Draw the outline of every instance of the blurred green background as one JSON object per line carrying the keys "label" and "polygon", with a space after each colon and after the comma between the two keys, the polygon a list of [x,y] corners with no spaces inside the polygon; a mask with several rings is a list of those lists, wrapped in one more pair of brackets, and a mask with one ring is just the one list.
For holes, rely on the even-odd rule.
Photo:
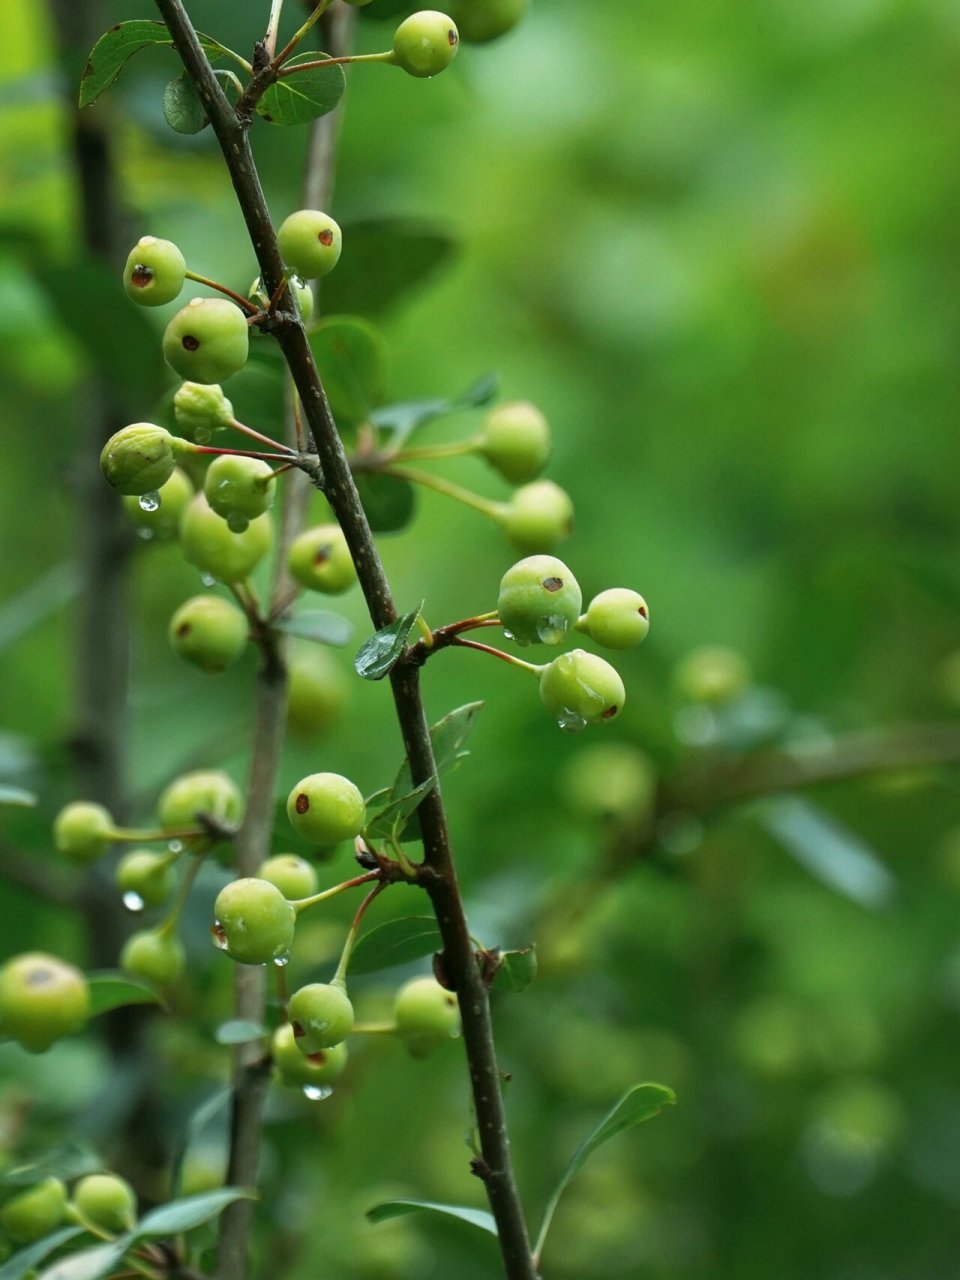
{"label": "blurred green background", "polygon": [[[533,1222],[574,1145],[625,1087],[647,1078],[676,1088],[678,1107],[600,1152],[564,1200],[543,1263],[546,1278],[933,1280],[954,1266],[960,1127],[960,789],[950,767],[889,771],[821,788],[796,803],[669,811],[652,834],[590,818],[571,799],[597,740],[641,749],[666,778],[691,761],[781,743],[822,758],[856,731],[897,727],[956,714],[960,602],[956,344],[960,316],[958,12],[947,0],[772,0],[605,5],[536,0],[529,20],[501,42],[464,49],[445,76],[421,83],[378,65],[351,74],[333,207],[350,255],[350,224],[399,217],[436,224],[437,268],[386,308],[357,268],[362,307],[329,288],[339,308],[372,318],[385,336],[388,400],[452,395],[493,369],[507,398],[530,398],[548,414],[557,441],[549,473],[576,501],[576,532],[560,549],[586,592],[627,584],[646,594],[654,624],[647,644],[616,659],[629,699],[616,724],[573,738],[551,725],[528,678],[472,653],[442,653],[425,672],[430,716],[482,698],[472,755],[445,787],[473,928],[487,944],[540,944],[541,978],[526,994],[498,997],[495,1012],[520,1184]],[[150,350],[138,385],[143,336],[125,305],[68,293],[80,247],[49,19],[41,6],[10,6],[0,88],[0,336],[4,453],[0,477],[0,765],[41,793],[36,813],[0,810],[4,841],[53,864],[47,824],[73,790],[61,748],[71,732],[75,504],[71,463],[86,377],[113,314],[111,371],[133,421],[159,415]],[[493,1242],[438,1219],[368,1228],[361,1211],[391,1191],[479,1205],[482,1191],[468,1171],[466,1083],[459,1052],[413,1064],[392,1043],[358,1045],[352,1069],[329,1101],[273,1100],[257,1251],[266,1276],[477,1280],[498,1274]],[[243,777],[254,657],[215,680],[184,668],[166,647],[166,619],[199,584],[174,547],[145,545],[136,553],[130,787],[142,819],[157,789],[189,763],[221,766]],[[173,136],[159,111],[174,56],[142,53],[95,111],[112,118],[132,241],[143,230],[179,242],[191,266],[244,291],[257,270],[209,135]],[[35,1059],[0,1048],[0,1143],[11,1153],[70,1132],[92,1137],[109,1157],[125,1117],[115,1072],[92,1034]],[[499,577],[517,556],[483,517],[427,492],[411,528],[380,541],[401,608],[425,601],[433,625],[494,607]],[[205,939],[212,881],[186,932],[193,977],[151,1035],[158,1131],[173,1128],[227,1068],[211,1030],[229,1011],[230,964]],[[401,751],[384,687],[353,680],[348,707],[328,733],[288,744],[281,790],[314,768],[346,772],[368,793],[391,779]],[[691,649],[730,646],[748,662],[755,684],[725,709],[686,705],[672,673]],[[5,954],[35,946],[85,957],[76,919],[0,884]],[[276,217],[299,206],[304,133],[259,126],[255,145]],[[263,28],[267,5],[192,4],[196,25],[244,52]],[[293,963],[309,969],[335,955],[346,907],[312,927]],[[245,372],[227,387],[240,418],[266,426],[268,379]],[[499,500],[508,487],[469,458],[442,473]],[[386,48],[393,28],[375,0],[359,25],[361,48]],[[356,983],[362,1006],[375,1013],[403,973]],[[424,439],[453,439],[476,426],[475,411],[435,424]],[[147,5],[110,0],[105,22],[152,15]],[[419,910],[412,891],[396,890],[381,915]],[[135,1169],[145,1196],[163,1198],[162,1175]],[[356,592],[341,603],[362,639],[365,614]],[[215,1125],[204,1147],[214,1166],[223,1155]],[[329,879],[350,873],[345,849]]]}

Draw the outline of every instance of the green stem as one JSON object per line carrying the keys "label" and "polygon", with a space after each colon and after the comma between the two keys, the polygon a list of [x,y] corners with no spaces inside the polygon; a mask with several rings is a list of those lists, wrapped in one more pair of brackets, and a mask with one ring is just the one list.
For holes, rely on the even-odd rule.
{"label": "green stem", "polygon": [[453,442],[419,446],[402,449],[389,455],[389,463],[405,463],[409,461],[434,460],[467,455],[475,451],[476,445],[475,437],[469,439]]}
{"label": "green stem", "polygon": [[193,857],[180,885],[174,902],[168,914],[155,931],[162,935],[172,935],[175,930],[184,906],[188,899],[204,859],[205,855]]}
{"label": "green stem", "polygon": [[381,474],[407,480],[433,490],[468,506],[495,520],[499,518],[503,504],[485,498],[431,473],[411,468],[397,468],[390,466],[382,468]]}
{"label": "green stem", "polygon": [[235,419],[231,419],[227,425],[234,430],[269,446],[274,449],[278,448],[292,455],[296,452],[284,444],[261,432]]}
{"label": "green stem", "polygon": [[321,0],[306,21],[276,56],[272,60],[270,65],[274,71],[278,70],[291,55],[330,5],[330,0]]}
{"label": "green stem", "polygon": [[303,911],[312,906],[336,896],[350,888],[369,883],[380,878],[380,872],[374,870],[339,884],[329,889],[299,900],[293,900],[292,905],[298,915]]}
{"label": "green stem", "polygon": [[543,665],[532,664],[491,646],[458,637],[454,637],[450,642],[451,646],[474,649],[494,656],[512,665],[529,672],[539,677],[544,669]]}
{"label": "green stem", "polygon": [[[289,453],[222,448],[204,445],[195,445],[187,451],[208,455],[249,457],[268,461],[287,462],[291,459]],[[276,442],[270,441],[276,446]]]}
{"label": "green stem", "polygon": [[181,830],[116,828],[110,831],[110,837],[113,842],[120,843],[150,843],[163,841],[195,839],[210,834],[202,829]]}
{"label": "green stem", "polygon": [[209,278],[188,270],[185,274],[185,278],[203,285],[228,296],[246,311],[249,316],[259,314],[260,309],[251,301],[222,284]]}
{"label": "green stem", "polygon": [[356,941],[360,925],[367,910],[374,900],[386,887],[386,883],[381,881],[366,896],[358,908],[348,932],[336,971],[331,981],[332,984],[345,985],[345,980],[351,954]]}
{"label": "green stem", "polygon": [[392,49],[379,53],[361,54],[319,59],[285,67],[278,72],[277,78],[282,79],[303,71],[336,65],[345,65],[355,63],[372,62],[393,63],[395,59]]}
{"label": "green stem", "polygon": [[395,1022],[385,1022],[383,1023],[355,1023],[352,1029],[352,1034],[395,1034],[397,1029]]}

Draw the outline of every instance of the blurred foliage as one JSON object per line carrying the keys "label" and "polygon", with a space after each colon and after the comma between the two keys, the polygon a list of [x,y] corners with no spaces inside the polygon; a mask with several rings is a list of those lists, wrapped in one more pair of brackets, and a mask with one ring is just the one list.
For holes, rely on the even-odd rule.
{"label": "blurred foliage", "polygon": [[[629,691],[625,714],[600,738],[636,746],[667,771],[690,751],[776,739],[823,751],[840,732],[955,713],[960,581],[957,558],[955,345],[960,313],[956,219],[960,18],[948,0],[696,0],[601,6],[537,0],[528,23],[503,41],[464,50],[447,75],[423,84],[375,65],[351,73],[333,212],[349,234],[400,217],[407,237],[380,244],[335,307],[378,323],[385,341],[387,402],[451,396],[495,368],[506,396],[533,399],[550,417],[557,443],[549,474],[575,496],[577,531],[560,550],[589,594],[619,583],[645,592],[654,624],[647,644],[617,660]],[[446,652],[428,666],[425,684],[432,719],[474,698],[485,702],[466,760],[445,786],[473,929],[487,945],[539,945],[540,978],[527,993],[497,995],[495,1016],[519,1177],[533,1222],[574,1148],[615,1097],[639,1078],[675,1088],[679,1106],[598,1154],[562,1203],[543,1265],[547,1277],[781,1280],[932,1280],[952,1265],[959,1203],[960,795],[955,771],[933,769],[836,784],[817,792],[812,842],[823,852],[823,825],[889,874],[892,892],[866,900],[788,854],[764,810],[731,807],[716,818],[674,814],[636,858],[610,856],[611,830],[567,804],[587,741],[558,733],[522,676],[473,654]],[[52,865],[49,818],[73,794],[64,761],[72,704],[71,557],[82,512],[71,500],[71,456],[86,370],[106,368],[138,419],[156,411],[158,367],[141,332],[173,310],[137,317],[81,257],[52,36],[42,6],[8,5],[0,90],[0,349],[5,451],[0,481],[0,781],[37,789],[39,809],[0,809],[0,840]],[[497,1273],[494,1244],[452,1220],[364,1222],[367,1207],[398,1195],[480,1205],[463,1136],[470,1124],[462,1060],[456,1048],[423,1064],[376,1037],[360,1043],[330,1101],[271,1094],[258,1253],[264,1276],[483,1280]],[[136,559],[130,786],[145,819],[158,788],[185,766],[245,767],[253,657],[216,680],[182,667],[166,646],[166,620],[198,582],[173,547],[145,544]],[[192,266],[245,292],[257,270],[210,137],[166,130],[160,98],[176,67],[170,53],[144,52],[94,112],[115,116],[124,200],[132,225],[181,243]],[[92,1033],[36,1059],[0,1046],[0,1147],[11,1156],[67,1137],[92,1139],[108,1159],[136,1088],[136,1067],[111,1062]],[[150,1075],[158,1084],[149,1126],[168,1138],[228,1071],[213,1030],[230,1015],[230,965],[208,943],[209,906],[224,873],[210,869],[185,926],[192,978],[152,1029]],[[380,541],[401,610],[423,599],[432,624],[492,608],[511,552],[496,528],[435,494],[422,494],[413,527]],[[384,687],[352,679],[349,713],[321,740],[290,739],[281,769],[284,786],[315,768],[346,772],[368,793],[392,782],[401,752]],[[755,674],[747,726],[680,703],[670,673],[690,650],[709,643],[739,650]],[[5,954],[36,945],[84,960],[78,920],[0,883]],[[258,159],[277,218],[298,207],[303,134],[257,127]],[[195,3],[196,24],[241,51],[252,48],[267,6]],[[229,384],[238,416],[270,431],[276,424],[274,365],[263,359]],[[334,960],[348,908],[337,902],[299,938],[294,967]],[[184,1172],[195,1191],[222,1177],[223,1113],[194,1140]],[[356,979],[362,1017],[383,1014],[390,984],[382,973]],[[447,473],[499,500],[506,486],[469,458]],[[392,30],[373,2],[360,21],[362,48],[384,48]],[[165,1175],[147,1161],[128,1172],[148,1200],[167,1195]],[[425,430],[437,441],[473,430],[481,411],[468,409]],[[418,912],[415,893],[395,888],[375,919]],[[139,1],[108,0],[107,21],[147,15]],[[342,603],[360,639],[370,633],[356,592]],[[429,289],[411,293],[410,254]]]}

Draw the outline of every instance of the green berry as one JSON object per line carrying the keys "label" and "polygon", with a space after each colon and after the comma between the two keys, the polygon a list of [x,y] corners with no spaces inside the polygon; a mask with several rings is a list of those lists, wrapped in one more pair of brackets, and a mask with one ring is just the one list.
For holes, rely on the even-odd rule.
{"label": "green berry", "polygon": [[363,796],[353,782],[336,773],[322,772],[304,777],[291,791],[287,803],[287,811],[290,822],[296,833],[306,840],[319,845],[331,844],[358,836],[365,822],[365,804]]}
{"label": "green berry", "polygon": [[543,470],[551,451],[551,438],[549,426],[545,417],[533,404],[523,401],[504,403],[494,409],[486,416],[475,439],[475,448],[508,482],[515,484],[522,484],[532,480]]}
{"label": "green berry", "polygon": [[740,654],[733,650],[718,646],[706,646],[690,652],[680,663],[675,674],[675,682],[681,696],[692,702],[701,702],[719,706],[732,702],[741,696],[749,685],[751,677],[749,667]]}
{"label": "green berry", "polygon": [[114,434],[103,448],[100,457],[100,466],[103,476],[113,488],[126,495],[143,495],[157,491],[168,482],[174,471],[177,453],[183,445],[164,428],[150,423],[135,423]]}
{"label": "green berry", "polygon": [[278,244],[282,258],[288,266],[302,278],[307,280],[325,277],[336,266],[342,250],[342,234],[339,225],[327,214],[318,210],[302,209],[288,216],[281,224],[277,233]]}
{"label": "green berry", "polygon": [[0,1225],[15,1244],[29,1244],[53,1232],[64,1220],[67,1204],[67,1193],[64,1184],[57,1178],[51,1177],[16,1195],[0,1208]]}
{"label": "green berry", "polygon": [[336,719],[347,697],[347,681],[343,670],[322,647],[313,645],[307,650],[294,650],[288,660],[288,688],[287,723],[292,732],[306,736],[322,732]]}
{"label": "green berry", "polygon": [[104,854],[115,840],[115,830],[113,818],[105,807],[91,802],[79,801],[66,805],[56,817],[53,828],[54,842],[58,852],[75,861],[82,863],[92,862]]}
{"label": "green berry", "polygon": [[574,812],[591,821],[614,821],[637,826],[651,815],[656,792],[657,774],[652,762],[642,751],[625,743],[599,743],[575,752],[564,772],[561,781],[561,793],[566,804]]}
{"label": "green berry", "polygon": [[287,1023],[277,1028],[273,1038],[272,1056],[280,1083],[294,1086],[324,1088],[339,1079],[347,1065],[348,1053],[346,1044],[342,1043],[324,1048],[308,1054],[299,1048],[292,1024]]}
{"label": "green berry", "polygon": [[239,371],[247,362],[249,347],[249,332],[245,315],[235,304],[225,299],[195,298],[169,321],[163,336],[163,354],[166,361],[180,377],[204,384],[220,383]]}
{"label": "green berry", "polygon": [[174,614],[169,625],[170,643],[178,655],[209,673],[222,672],[239,658],[246,646],[249,632],[248,622],[243,613],[228,601],[216,596],[200,595],[187,600]]}
{"label": "green berry", "polygon": [[211,509],[204,494],[197,494],[183,514],[180,529],[181,548],[185,559],[202,571],[222,582],[235,582],[247,577],[270,549],[273,539],[273,526],[270,517],[266,515],[253,519],[241,532],[234,532],[225,521]]}
{"label": "green berry", "polygon": [[115,882],[120,892],[136,894],[146,907],[159,907],[169,898],[174,882],[173,868],[165,855],[142,849],[134,849],[123,856],[115,871]]}
{"label": "green berry", "polygon": [[[276,486],[271,466],[264,460],[229,454],[214,458],[207,471],[204,489],[209,506],[236,531],[246,527],[250,520],[264,514],[272,504]],[[238,517],[244,522],[238,526],[234,519]]]}
{"label": "green berry", "polygon": [[294,938],[296,915],[294,908],[275,885],[266,880],[249,877],[233,881],[220,892],[214,904],[215,918],[214,935],[218,944],[237,962],[252,965],[266,964],[287,954]]}
{"label": "green berry", "polygon": [[168,479],[155,493],[156,502],[143,500],[137,495],[125,495],[122,499],[123,509],[129,521],[138,529],[159,539],[171,539],[177,535],[184,510],[194,495],[194,488],[187,474],[179,468],[175,468]]}
{"label": "green berry", "polygon": [[393,43],[394,62],[409,74],[418,78],[432,77],[445,69],[456,55],[459,44],[459,35],[456,25],[451,18],[440,12],[432,10],[423,10],[410,15],[395,31]]}
{"label": "green berry", "polygon": [[5,1034],[20,1042],[28,1051],[37,1053],[45,1051],[59,1038],[75,1033],[85,1025],[88,1017],[90,1000],[88,983],[84,975],[70,964],[44,953],[32,952],[13,957],[0,970],[0,1023]]}
{"label": "green berry", "polygon": [[501,580],[497,608],[503,628],[521,645],[537,643],[558,644],[578,620],[582,601],[581,590],[574,575],[561,560],[546,555],[526,557],[509,568]]}
{"label": "green berry", "polygon": [[128,255],[123,275],[124,286],[128,296],[134,301],[147,306],[161,305],[170,302],[179,295],[183,287],[186,271],[186,262],[178,247],[169,241],[150,236],[143,236]]}
{"label": "green berry", "polygon": [[125,942],[120,955],[120,965],[124,972],[136,977],[142,978],[164,988],[175,982],[184,970],[186,961],[184,949],[178,938],[171,933],[157,929],[136,932]]}
{"label": "green berry", "polygon": [[495,39],[507,33],[517,25],[526,13],[529,6],[529,0],[451,0],[451,15],[456,22],[462,39],[471,43],[484,43]]}
{"label": "green berry", "polygon": [[356,569],[342,530],[338,524],[325,524],[306,530],[296,538],[291,546],[288,558],[288,568],[292,577],[304,588],[328,594],[340,594],[356,582]]}
{"label": "green berry", "polygon": [[[315,303],[313,291],[309,284],[295,275],[288,277],[288,285],[293,297],[302,322],[307,325],[313,315]],[[248,295],[252,300],[257,301],[265,307],[269,304],[269,298],[262,288],[261,278],[257,277],[252,284]]]}
{"label": "green berry", "polygon": [[227,399],[219,385],[184,381],[174,395],[174,412],[178,430],[189,440],[204,444],[216,430],[229,426],[235,418],[232,403]]}
{"label": "green berry", "polygon": [[543,669],[540,678],[540,695],[545,706],[557,717],[562,728],[575,732],[586,725],[614,719],[625,703],[625,691],[621,678],[615,669],[603,659],[578,648],[558,657]]}
{"label": "green berry", "polygon": [[397,994],[394,1011],[397,1033],[412,1056],[422,1058],[451,1038],[458,1036],[460,1031],[460,1014],[456,996],[444,988],[431,977],[421,977],[406,983]]}
{"label": "green berry", "polygon": [[499,520],[510,541],[520,550],[528,553],[547,552],[558,542],[570,534],[573,526],[573,505],[567,493],[551,481],[543,480],[534,482],[517,489],[508,503],[501,508]]}
{"label": "green berry", "polygon": [[341,983],[312,983],[299,989],[291,998],[289,1005],[289,1016],[298,1049],[306,1056],[342,1043],[354,1028],[354,1009]]}
{"label": "green berry", "polygon": [[243,802],[237,787],[226,774],[215,770],[189,772],[175,779],[163,792],[158,803],[158,815],[162,827],[170,832],[196,827],[198,813],[208,816],[219,822],[234,824],[242,820]]}
{"label": "green berry", "polygon": [[649,611],[645,599],[638,593],[626,588],[612,588],[598,594],[590,602],[583,623],[583,628],[599,644],[612,649],[624,649],[634,647],[644,640],[649,630]]}
{"label": "green berry", "polygon": [[73,1189],[73,1204],[83,1220],[110,1233],[117,1234],[131,1230],[137,1221],[137,1198],[130,1184],[116,1174],[93,1174],[82,1178]]}
{"label": "green berry", "polygon": [[266,860],[259,867],[257,873],[258,878],[266,880],[279,889],[286,899],[294,901],[308,897],[316,893],[318,889],[318,877],[315,869],[309,862],[295,854],[280,854]]}

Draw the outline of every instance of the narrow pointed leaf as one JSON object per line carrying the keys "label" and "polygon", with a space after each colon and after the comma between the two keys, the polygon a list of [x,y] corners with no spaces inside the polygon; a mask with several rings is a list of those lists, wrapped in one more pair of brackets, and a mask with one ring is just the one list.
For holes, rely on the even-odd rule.
{"label": "narrow pointed leaf", "polygon": [[430,422],[465,408],[482,406],[492,400],[499,388],[499,377],[491,372],[483,375],[458,395],[450,398],[435,398],[384,406],[375,412],[371,419],[376,426],[389,433],[390,448],[400,448],[414,431]]}
{"label": "narrow pointed leaf", "polygon": [[187,1123],[174,1154],[172,1165],[171,1186],[175,1194],[179,1192],[184,1159],[190,1147],[201,1135],[218,1115],[226,1108],[232,1097],[232,1090],[229,1085],[217,1089],[194,1110]]}
{"label": "narrow pointed leaf", "polygon": [[[173,42],[164,23],[151,20],[134,20],[115,24],[99,39],[90,54],[81,78],[79,106],[84,107],[90,105],[106,90],[112,86],[131,57],[146,48],[154,46],[172,46]],[[199,35],[201,45],[209,58],[227,55],[237,59],[225,46],[205,35]]]}
{"label": "narrow pointed leaf", "polygon": [[7,805],[30,808],[35,807],[38,801],[36,794],[22,787],[4,784],[0,784],[0,805]]}
{"label": "narrow pointed leaf", "polygon": [[370,1222],[377,1223],[416,1212],[427,1211],[441,1214],[458,1219],[493,1235],[497,1235],[496,1225],[492,1215],[488,1211],[461,1206],[407,1199],[379,1203],[367,1211],[366,1216]]}
{"label": "narrow pointed leaf", "polygon": [[523,949],[503,951],[500,956],[500,963],[494,975],[491,986],[495,989],[518,993],[530,986],[536,977],[538,965],[535,945]]}
{"label": "narrow pointed leaf", "polygon": [[6,1168],[0,1175],[0,1188],[31,1186],[51,1176],[66,1181],[88,1174],[102,1171],[103,1164],[99,1156],[90,1148],[79,1143],[68,1143],[51,1149],[36,1159]]}
{"label": "narrow pointed leaf", "polygon": [[243,1019],[232,1019],[219,1025],[215,1033],[215,1040],[222,1045],[235,1045],[249,1043],[264,1038],[268,1033],[267,1029],[259,1023]]}
{"label": "narrow pointed leaf", "polygon": [[71,1240],[84,1233],[85,1229],[79,1226],[72,1226],[60,1229],[32,1243],[16,1253],[0,1266],[0,1280],[22,1280],[57,1249]]}
{"label": "narrow pointed leaf", "polygon": [[437,777],[432,777],[412,790],[397,797],[393,791],[389,793],[392,798],[369,818],[365,831],[366,836],[371,839],[384,838],[400,833],[423,799],[437,785]]}
{"label": "narrow pointed leaf", "polygon": [[408,639],[423,606],[423,601],[418,608],[398,618],[391,624],[377,632],[364,643],[354,661],[355,669],[360,676],[369,680],[379,680],[385,677],[403,654]]}
{"label": "narrow pointed leaf", "polygon": [[74,1253],[45,1269],[40,1276],[40,1280],[102,1280],[116,1270],[124,1255],[133,1243],[133,1236],[123,1236],[114,1241]]}
{"label": "narrow pointed leaf", "polygon": [[218,1216],[225,1208],[238,1200],[256,1198],[253,1192],[242,1188],[226,1187],[218,1190],[191,1196],[170,1202],[148,1213],[136,1227],[135,1233],[137,1240],[162,1238],[191,1230]]}
{"label": "narrow pointed leaf", "polygon": [[371,930],[359,939],[351,955],[349,969],[354,975],[374,972],[414,961],[441,949],[442,941],[435,917],[406,917],[388,921]]}
{"label": "narrow pointed leaf", "polygon": [[120,1007],[137,1004],[162,1003],[161,996],[147,985],[130,979],[118,972],[104,971],[87,974],[90,993],[90,1012],[92,1016]]}
{"label": "narrow pointed leaf", "polygon": [[[345,76],[341,66],[337,64],[327,67],[315,67],[294,73],[279,80],[264,93],[257,105],[257,112],[267,122],[277,125],[290,126],[306,123],[327,114],[336,108],[345,90]],[[328,55],[312,51],[290,58],[284,68],[295,68],[299,62],[313,62]]]}
{"label": "narrow pointed leaf", "polygon": [[311,610],[277,621],[274,626],[288,634],[318,643],[341,648],[350,642],[354,630],[353,624],[341,615],[332,612],[320,610]]}
{"label": "narrow pointed leaf", "polygon": [[[468,753],[464,749],[466,741],[472,731],[484,703],[476,701],[464,705],[450,712],[429,729],[438,775],[448,772]],[[408,761],[405,760],[398,774],[393,790],[395,795],[407,793],[412,787],[412,778]]]}

